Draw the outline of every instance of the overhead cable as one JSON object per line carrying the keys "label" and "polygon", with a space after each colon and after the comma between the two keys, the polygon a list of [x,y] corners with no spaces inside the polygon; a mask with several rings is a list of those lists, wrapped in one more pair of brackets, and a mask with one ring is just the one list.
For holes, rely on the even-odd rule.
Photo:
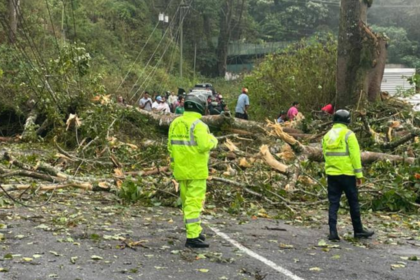
{"label": "overhead cable", "polygon": [[[133,85],[129,93],[131,93],[144,73],[146,68],[147,68],[154,57],[156,55],[157,51],[165,38],[168,32],[169,28],[170,25],[175,18],[177,14],[180,10],[180,6],[178,6],[178,8],[175,13],[175,14],[165,31],[163,35],[156,48],[152,54],[146,65],[144,66],[143,70],[136,81]],[[135,95],[134,95],[129,99],[131,100],[133,99]]]}
{"label": "overhead cable", "polygon": [[[147,39],[141,50],[138,54],[134,62],[131,64],[129,69],[124,77],[122,82],[119,85],[116,90],[116,92],[118,91],[126,80],[129,74],[138,61],[141,55],[145,49],[149,42],[156,30],[159,25],[159,20],[154,27],[154,28],[152,32]],[[169,4],[168,5],[165,10],[166,11],[172,2],[174,0],[170,0]],[[130,91],[131,93],[131,90]]]}

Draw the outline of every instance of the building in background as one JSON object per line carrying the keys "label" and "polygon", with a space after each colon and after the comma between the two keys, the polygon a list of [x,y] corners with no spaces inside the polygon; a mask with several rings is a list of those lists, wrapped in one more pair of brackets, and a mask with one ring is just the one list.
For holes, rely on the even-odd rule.
{"label": "building in background", "polygon": [[417,69],[411,68],[405,68],[401,65],[386,65],[382,82],[381,87],[381,92],[388,92],[392,96],[398,93],[406,91],[414,88],[415,86],[410,84],[407,79],[415,75]]}

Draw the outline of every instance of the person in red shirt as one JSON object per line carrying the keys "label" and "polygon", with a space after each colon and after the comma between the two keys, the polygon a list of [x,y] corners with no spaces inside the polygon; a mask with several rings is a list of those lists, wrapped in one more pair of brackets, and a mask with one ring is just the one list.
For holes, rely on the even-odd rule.
{"label": "person in red shirt", "polygon": [[328,104],[322,108],[321,111],[322,111],[330,115],[333,115],[334,113],[334,106],[332,104]]}
{"label": "person in red shirt", "polygon": [[293,120],[298,114],[299,102],[295,101],[296,102],[293,102],[292,106],[289,110],[288,109],[287,116],[290,121],[294,121]]}

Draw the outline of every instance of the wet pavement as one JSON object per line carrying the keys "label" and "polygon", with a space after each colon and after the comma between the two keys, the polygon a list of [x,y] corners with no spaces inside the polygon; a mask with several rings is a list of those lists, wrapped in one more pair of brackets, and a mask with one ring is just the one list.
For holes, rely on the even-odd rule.
{"label": "wet pavement", "polygon": [[[420,258],[420,240],[413,238],[403,244],[388,245],[378,242],[375,238],[361,242],[345,241],[330,243],[326,238],[327,226],[295,226],[289,222],[266,218],[233,216],[222,213],[204,216],[206,237],[211,246],[208,250],[189,250],[184,247],[185,236],[180,209],[173,208],[135,206],[125,207],[118,205],[111,195],[88,195],[84,193],[73,193],[61,192],[46,206],[34,209],[21,207],[0,210],[0,233],[4,240],[0,244],[0,279],[11,280],[64,279],[68,280],[137,279],[256,279],[260,280],[289,279],[407,279],[420,280],[420,261],[415,261],[414,255]],[[216,228],[252,253],[242,251],[209,228]],[[349,225],[342,225],[341,232],[345,236],[350,230]]]}

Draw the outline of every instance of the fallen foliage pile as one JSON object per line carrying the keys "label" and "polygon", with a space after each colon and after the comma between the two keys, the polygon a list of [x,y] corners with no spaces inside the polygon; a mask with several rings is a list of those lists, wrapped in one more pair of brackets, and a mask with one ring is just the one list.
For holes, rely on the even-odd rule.
{"label": "fallen foliage pile", "polygon": [[[235,119],[228,115],[208,116],[202,118],[219,137],[220,146],[211,153],[209,187],[207,206],[221,208],[233,213],[254,209],[287,209],[283,215],[296,215],[308,208],[326,208],[326,180],[323,169],[323,162],[320,140],[332,125],[328,117],[317,113],[282,125],[267,120],[266,124]],[[8,149],[2,155],[3,160],[0,168],[2,187],[15,201],[27,200],[37,194],[65,188],[76,188],[88,191],[104,191],[116,193],[122,203],[141,201],[153,205],[180,205],[176,183],[171,176],[166,148],[166,130],[175,115],[160,115],[129,107],[122,108],[117,104],[107,104],[108,108],[124,112],[125,116],[137,115],[147,119],[147,126],[142,122],[137,129],[143,130],[141,139],[123,142],[120,132],[113,127],[116,119],[106,126],[103,138],[77,140],[77,148],[69,153],[55,141],[55,150],[37,155],[30,151],[22,152],[28,144],[7,143]],[[415,156],[419,150],[419,130],[420,119],[404,103],[391,99],[381,103],[368,112],[360,111],[353,112],[354,118],[351,127],[357,134],[363,150],[362,159],[367,180],[360,189],[362,208],[376,211],[420,211],[420,173]],[[83,129],[83,122],[72,114],[67,121],[67,130],[74,129],[76,138],[78,129]],[[153,126],[162,129],[162,133],[144,133]],[[262,207],[250,207],[257,204]]]}

